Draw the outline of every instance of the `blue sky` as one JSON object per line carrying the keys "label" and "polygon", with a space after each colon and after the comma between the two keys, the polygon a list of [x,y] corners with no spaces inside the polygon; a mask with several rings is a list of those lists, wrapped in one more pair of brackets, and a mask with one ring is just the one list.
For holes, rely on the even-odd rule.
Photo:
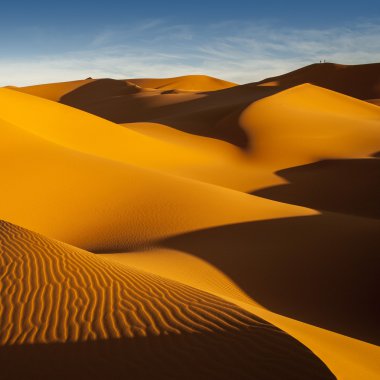
{"label": "blue sky", "polygon": [[77,79],[88,76],[122,78],[148,76],[170,76],[199,73],[217,76],[241,83],[258,80],[268,76],[279,74],[322,59],[342,63],[363,63],[380,61],[380,0],[346,1],[247,1],[243,0],[143,1],[77,1],[67,0],[63,2],[14,0],[0,3],[0,85],[14,84],[18,85]]}

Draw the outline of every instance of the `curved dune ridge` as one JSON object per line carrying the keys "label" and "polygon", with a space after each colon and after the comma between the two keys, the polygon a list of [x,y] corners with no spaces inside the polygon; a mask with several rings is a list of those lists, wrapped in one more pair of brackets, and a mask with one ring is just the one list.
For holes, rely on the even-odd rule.
{"label": "curved dune ridge", "polygon": [[[241,125],[251,137],[253,143],[250,150],[254,160],[268,164],[277,169],[290,167],[329,158],[365,157],[376,151],[380,143],[380,109],[373,105],[338,93],[308,84],[304,84],[284,91],[254,103],[245,109],[240,116]],[[269,112],[274,109],[278,112]]]}
{"label": "curved dune ridge", "polygon": [[148,88],[152,88],[164,90],[177,90],[200,91],[214,91],[232,87],[236,86],[237,84],[212,77],[204,75],[188,75],[178,77],[157,79],[153,78],[145,79],[127,79],[128,82],[134,83],[141,87]]}
{"label": "curved dune ridge", "polygon": [[380,349],[378,293],[380,228],[380,109],[376,103],[380,96],[380,64],[342,65],[326,63],[311,65],[284,75],[241,85],[202,75],[155,79],[93,79],[0,89],[0,160],[1,164],[0,222],[0,363],[4,379],[131,378],[186,379],[310,379],[377,380],[380,374]]}
{"label": "curved dune ridge", "polygon": [[314,64],[307,66],[286,74],[275,77],[268,78],[261,81],[250,84],[248,86],[272,86],[284,89],[305,83],[309,83],[351,96],[359,99],[366,100],[380,97],[380,63],[376,63],[359,65],[346,65],[331,63],[324,63],[322,64]]}
{"label": "curved dune ridge", "polygon": [[[187,355],[207,355],[206,367],[192,367],[192,376],[198,375],[205,378],[215,371],[227,378],[234,373],[241,378],[284,378],[289,376],[293,378],[333,378],[320,361],[298,342],[272,325],[236,306],[208,293],[109,261],[90,253],[44,237],[3,221],[0,230],[2,244],[1,265],[4,271],[1,304],[1,343],[7,345],[31,343],[75,342],[144,337],[146,342],[144,361],[148,363],[158,354],[165,371],[156,373],[158,379],[170,374],[170,364],[182,360],[186,363]],[[158,350],[156,346],[150,347],[149,337],[172,336],[171,344],[175,344],[175,337],[181,333],[189,346],[181,346],[168,359],[165,346]],[[238,358],[239,368],[229,366],[236,363],[232,359],[241,345],[248,354],[245,358]],[[188,378],[186,365],[176,369],[172,376]],[[142,376],[143,369],[136,374]],[[270,368],[267,364],[270,356]],[[133,367],[129,375],[133,376]]]}

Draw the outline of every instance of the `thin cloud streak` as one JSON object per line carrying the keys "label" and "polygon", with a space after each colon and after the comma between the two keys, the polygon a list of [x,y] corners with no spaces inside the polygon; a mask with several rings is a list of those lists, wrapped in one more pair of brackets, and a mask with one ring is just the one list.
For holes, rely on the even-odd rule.
{"label": "thin cloud streak", "polygon": [[375,22],[364,22],[348,27],[339,27],[321,30],[305,29],[276,28],[269,24],[251,25],[247,23],[232,22],[209,26],[201,29],[185,25],[169,25],[162,20],[150,20],[130,28],[112,28],[102,31],[90,40],[86,49],[51,55],[43,55],[26,58],[0,59],[0,85],[25,85],[78,79],[90,76],[97,77],[129,78],[134,77],[162,77],[192,74],[204,74],[218,77],[239,83],[247,83],[283,73],[325,59],[331,62],[350,64],[365,63],[380,61],[380,24]]}

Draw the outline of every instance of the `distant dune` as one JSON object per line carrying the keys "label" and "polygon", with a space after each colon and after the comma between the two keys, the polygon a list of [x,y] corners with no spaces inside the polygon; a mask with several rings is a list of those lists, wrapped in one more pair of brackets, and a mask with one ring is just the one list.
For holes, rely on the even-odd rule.
{"label": "distant dune", "polygon": [[128,79],[127,81],[135,84],[141,87],[146,88],[153,88],[163,90],[177,90],[200,91],[214,91],[232,87],[236,86],[237,84],[229,82],[216,78],[203,75],[190,75],[186,76],[176,77],[171,78],[157,79]]}
{"label": "distant dune", "polygon": [[380,234],[380,64],[346,65],[320,63],[262,81],[241,85],[202,75],[155,79],[92,79],[0,89],[1,231],[0,362],[5,379],[62,379],[73,378],[194,379],[378,379],[380,374],[379,322]]}
{"label": "distant dune", "polygon": [[276,86],[283,89],[305,83],[309,83],[348,95],[363,100],[371,99],[380,97],[380,63],[367,64],[363,65],[343,65],[331,63],[322,63],[308,66],[280,76],[269,78],[259,82],[252,83],[251,86]]}

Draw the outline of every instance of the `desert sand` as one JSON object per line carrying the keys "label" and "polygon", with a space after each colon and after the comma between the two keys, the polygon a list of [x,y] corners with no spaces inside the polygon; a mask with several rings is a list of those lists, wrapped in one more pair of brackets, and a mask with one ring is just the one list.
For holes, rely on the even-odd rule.
{"label": "desert sand", "polygon": [[327,63],[311,65],[284,75],[242,85],[202,75],[155,79],[89,79],[24,87],[0,88],[1,236],[0,362],[4,379],[117,379],[121,378],[146,379],[378,379],[380,375],[379,321],[380,235],[380,64],[348,66]]}

